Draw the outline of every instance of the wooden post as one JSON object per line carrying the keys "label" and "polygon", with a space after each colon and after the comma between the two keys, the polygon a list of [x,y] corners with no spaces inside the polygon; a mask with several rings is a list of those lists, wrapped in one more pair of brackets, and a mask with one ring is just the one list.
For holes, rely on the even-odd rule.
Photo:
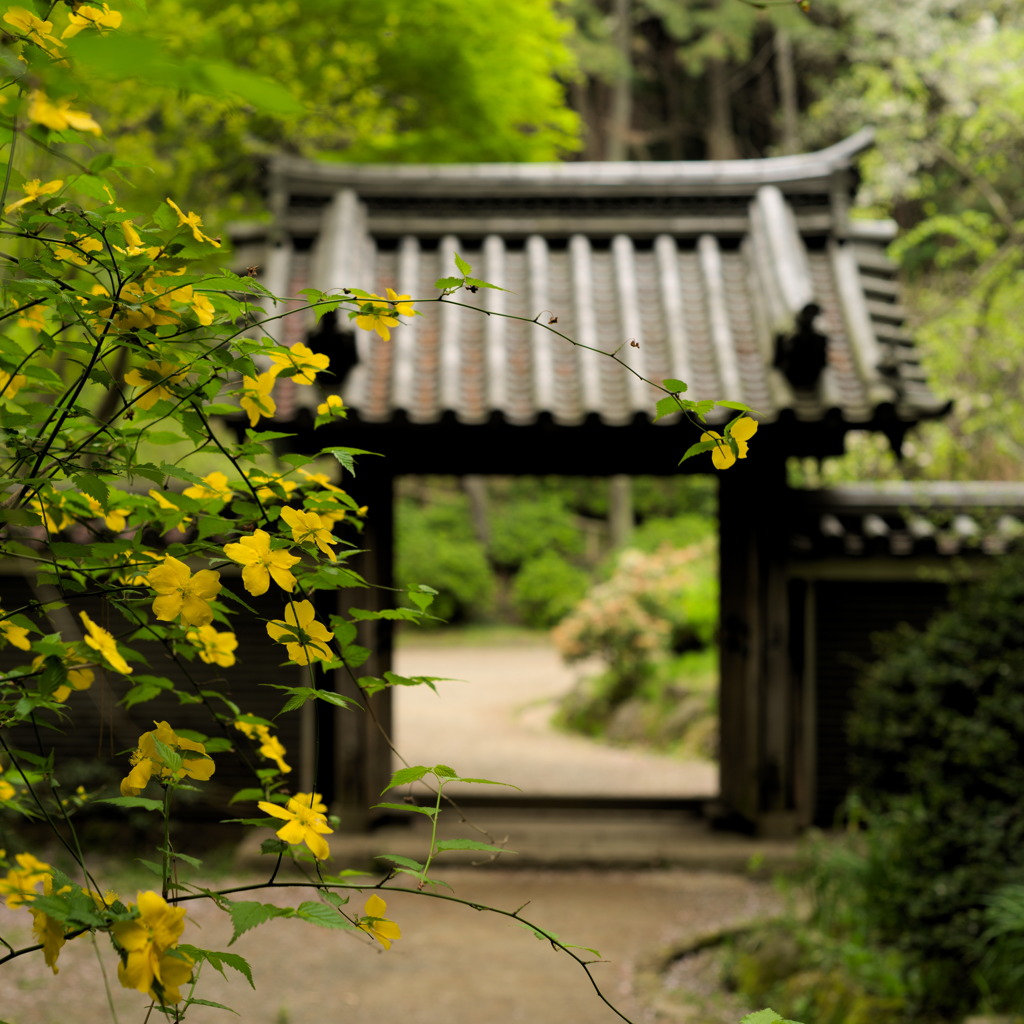
{"label": "wooden post", "polygon": [[[393,623],[386,620],[360,621],[356,642],[371,652],[367,661],[350,675],[346,669],[334,671],[333,690],[366,706],[367,710],[342,710],[318,701],[320,777],[329,790],[328,805],[341,817],[341,831],[366,832],[376,814],[369,809],[378,799],[391,774],[391,750],[385,738],[392,733],[392,692],[385,691],[368,700],[352,677],[381,676],[392,667]],[[362,535],[350,538],[365,551],[349,560],[347,566],[365,578],[372,587],[342,589],[335,604],[333,594],[322,594],[341,615],[354,607],[373,610],[394,606],[396,595],[381,588],[393,586],[394,515],[392,478],[385,472],[361,462],[358,476],[346,487],[358,502],[369,506]]]}

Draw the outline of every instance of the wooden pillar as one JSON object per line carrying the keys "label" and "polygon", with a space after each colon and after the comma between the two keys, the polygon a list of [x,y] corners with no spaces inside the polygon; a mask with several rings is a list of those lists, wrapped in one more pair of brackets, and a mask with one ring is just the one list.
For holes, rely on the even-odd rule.
{"label": "wooden pillar", "polygon": [[[332,811],[340,815],[342,832],[365,832],[376,815],[370,808],[378,799],[391,774],[391,752],[385,737],[392,732],[392,698],[389,690],[367,699],[355,680],[364,676],[381,676],[392,667],[393,623],[387,620],[360,621],[356,642],[371,652],[366,661],[351,672],[343,668],[333,671],[333,690],[364,705],[367,710],[345,710],[317,701],[319,732],[319,774],[330,794],[327,798]],[[387,589],[393,585],[394,518],[392,476],[365,461],[360,463],[357,477],[345,484],[347,490],[361,504],[369,506],[362,535],[348,535],[363,551],[345,563],[372,586],[346,588],[338,592],[324,592],[320,598],[337,614],[345,614],[352,608],[376,610],[395,606],[396,595]]]}
{"label": "wooden pillar", "polygon": [[738,463],[720,476],[719,501],[720,545],[720,796],[729,811],[765,833],[783,833],[795,830],[795,689],[789,654],[788,594],[786,582],[786,489],[783,463],[763,456]]}

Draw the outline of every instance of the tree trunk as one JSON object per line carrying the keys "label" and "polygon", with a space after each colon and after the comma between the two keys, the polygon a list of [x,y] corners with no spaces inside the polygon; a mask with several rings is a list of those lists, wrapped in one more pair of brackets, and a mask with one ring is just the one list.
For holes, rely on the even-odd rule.
{"label": "tree trunk", "polygon": [[705,74],[708,92],[708,118],[705,134],[707,158],[712,160],[737,159],[740,153],[732,123],[731,106],[731,96],[729,88],[729,76],[727,64],[722,59],[712,58],[705,63]]}
{"label": "tree trunk", "polygon": [[631,52],[632,34],[631,0],[615,0],[614,12],[615,22],[615,43],[618,65],[612,91],[611,107],[606,138],[605,160],[626,160],[629,154],[629,136],[632,118],[632,93],[633,81]]}
{"label": "tree trunk", "polygon": [[779,28],[775,34],[775,66],[780,112],[780,130],[779,149],[782,154],[792,154],[799,151],[798,128],[798,90],[791,39],[785,30]]}

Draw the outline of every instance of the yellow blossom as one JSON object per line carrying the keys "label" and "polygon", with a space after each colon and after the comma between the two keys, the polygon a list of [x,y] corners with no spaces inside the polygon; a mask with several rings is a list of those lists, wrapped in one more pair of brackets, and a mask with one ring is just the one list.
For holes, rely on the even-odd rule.
{"label": "yellow blossom", "polygon": [[132,369],[125,374],[124,383],[147,389],[135,399],[135,403],[141,410],[147,410],[153,407],[157,401],[164,399],[174,401],[177,396],[169,388],[187,378],[186,374],[175,364],[163,361],[148,360],[142,369]]}
{"label": "yellow blossom", "polygon": [[166,201],[176,213],[179,219],[179,226],[186,226],[190,228],[196,241],[206,242],[216,247],[220,247],[220,242],[206,235],[199,230],[203,223],[199,215],[191,211],[187,214],[183,213],[181,209],[170,198],[166,198]]}
{"label": "yellow blossom", "polygon": [[64,44],[51,34],[53,27],[52,22],[43,20],[33,13],[21,7],[12,7],[7,10],[3,17],[3,21],[16,29],[51,56],[60,59],[59,49]]}
{"label": "yellow blossom", "polygon": [[[44,960],[54,974],[60,973],[57,963],[59,952],[65,942],[64,927],[62,922],[49,916],[45,912],[30,908],[33,919],[33,932],[36,939],[43,946]],[[43,895],[54,895],[52,874],[46,876],[43,882]],[[60,895],[71,891],[71,885],[63,885],[55,895]]]}
{"label": "yellow blossom", "polygon": [[322,814],[326,816],[328,808],[324,802],[321,794],[316,792],[308,793],[297,792],[292,799],[309,808],[313,811]]}
{"label": "yellow blossom", "polygon": [[384,918],[387,908],[386,903],[379,895],[373,894],[367,900],[364,906],[364,916],[356,921],[357,926],[368,933],[382,944],[385,949],[389,949],[392,942],[401,938],[401,932],[399,926],[394,922]]}
{"label": "yellow blossom", "polygon": [[244,567],[241,574],[246,591],[255,597],[266,593],[271,579],[287,592],[293,592],[296,581],[289,568],[301,561],[301,557],[292,555],[283,550],[271,550],[269,533],[258,528],[252,535],[240,538],[238,542],[225,545],[223,550],[226,556]]}
{"label": "yellow blossom", "polygon": [[228,485],[227,475],[220,471],[214,471],[202,478],[202,483],[190,486],[183,491],[184,496],[196,499],[214,499],[223,502],[230,501],[234,493]]}
{"label": "yellow blossom", "polygon": [[[84,658],[77,654],[71,646],[65,648],[66,678],[67,682],[57,687],[52,694],[52,699],[57,702],[64,703],[73,691],[81,691],[90,688],[95,679],[95,673],[89,667],[83,667],[86,663]],[[45,663],[45,656],[39,656],[33,660],[32,667],[36,669],[42,669]]]}
{"label": "yellow blossom", "polygon": [[85,611],[78,613],[88,633],[84,638],[86,644],[102,655],[113,669],[122,674],[131,674],[132,670],[118,650],[113,636],[107,631],[93,622]]}
{"label": "yellow blossom", "polygon": [[369,331],[375,331],[385,342],[390,339],[390,328],[396,326],[400,323],[397,311],[394,307],[384,304],[375,304],[372,300],[382,298],[378,296],[372,296],[370,300],[360,302],[359,311],[354,318],[357,327]]}
{"label": "yellow blossom", "polygon": [[21,389],[27,382],[27,377],[23,374],[16,374],[12,375],[6,371],[0,370],[0,401],[13,399]]}
{"label": "yellow blossom", "polygon": [[[131,753],[131,769],[119,786],[123,796],[139,796],[155,773],[162,779],[179,781],[184,777],[206,782],[216,770],[213,760],[206,754],[204,744],[177,735],[166,721],[154,722],[157,728],[140,735],[137,749]],[[157,742],[174,751],[178,756],[178,763],[168,764],[161,755]]]}
{"label": "yellow blossom", "polygon": [[237,636],[232,632],[218,632],[212,625],[206,625],[186,632],[186,638],[199,649],[199,656],[202,661],[209,664],[215,664],[222,667],[229,667],[235,664],[236,659],[234,653],[238,645]]}
{"label": "yellow blossom", "polygon": [[285,842],[294,845],[304,842],[317,860],[324,860],[330,856],[329,846],[322,836],[334,832],[326,823],[324,814],[314,810],[294,797],[288,800],[286,807],[264,801],[257,803],[260,809],[276,818],[285,820],[286,824],[277,830],[276,835]]}
{"label": "yellow blossom", "polygon": [[0,896],[4,896],[8,907],[13,909],[33,901],[38,894],[36,886],[45,883],[46,879],[52,877],[50,866],[28,853],[20,853],[15,858],[18,867],[9,869],[6,878],[0,880]]}
{"label": "yellow blossom", "polygon": [[212,302],[207,295],[197,292],[193,292],[191,303],[191,307],[197,318],[199,323],[203,326],[208,326],[212,324],[215,316],[215,308]]}
{"label": "yellow blossom", "polygon": [[325,402],[319,404],[316,409],[317,416],[328,415],[336,417],[343,417],[347,415],[345,404],[340,395],[332,394],[326,397]]}
{"label": "yellow blossom", "polygon": [[0,634],[7,643],[22,650],[28,651],[31,647],[31,643],[28,638],[29,632],[27,628],[19,626],[9,620],[1,619],[4,613],[0,609]]}
{"label": "yellow blossom", "polygon": [[107,3],[103,3],[100,7],[82,4],[68,15],[69,24],[60,35],[62,39],[72,38],[85,28],[91,26],[102,32],[105,29],[115,29],[120,27],[122,22],[122,16],[120,12],[110,9]]}
{"label": "yellow blossom", "polygon": [[321,518],[317,513],[294,509],[289,506],[281,508],[281,518],[291,528],[293,540],[297,543],[314,543],[321,552],[328,555],[331,561],[336,561],[336,555],[331,546],[337,543]]}
{"label": "yellow blossom", "polygon": [[103,517],[105,525],[111,532],[118,533],[126,529],[129,510],[123,508],[106,511],[98,500],[89,495],[84,495],[84,499],[92,512],[96,515]]}
{"label": "yellow blossom", "polygon": [[9,802],[16,794],[16,789],[8,780],[0,778],[0,802]]}
{"label": "yellow blossom", "polygon": [[[180,514],[181,510],[174,504],[160,491],[156,489],[150,489],[148,493],[150,497],[154,499],[161,508],[169,511],[172,510]],[[182,532],[186,531],[192,520],[188,517],[184,517],[177,523],[175,528]]]}
{"label": "yellow blossom", "polygon": [[4,209],[4,213],[9,213],[16,209],[35,201],[43,196],[52,195],[60,190],[63,186],[63,180],[57,179],[49,181],[43,184],[40,179],[34,179],[23,183],[24,197],[7,205]]}
{"label": "yellow blossom", "polygon": [[204,626],[213,620],[213,611],[208,602],[215,599],[221,588],[219,573],[208,569],[200,570],[193,575],[189,567],[175,557],[167,555],[160,565],[150,571],[145,578],[159,596],[153,602],[152,608],[156,618],[162,621],[173,621],[180,617],[185,625]]}
{"label": "yellow blossom", "polygon": [[261,756],[277,763],[279,771],[284,774],[290,773],[292,769],[284,760],[286,751],[283,745],[277,737],[271,734],[269,726],[262,724],[236,720],[234,726],[250,739],[258,740],[260,744],[258,751]]}
{"label": "yellow blossom", "polygon": [[315,353],[304,344],[298,343],[285,350],[278,350],[270,353],[269,358],[273,365],[269,372],[276,376],[292,367],[296,371],[291,379],[297,384],[313,385],[317,373],[329,367],[329,357],[324,354]]}
{"label": "yellow blossom", "polygon": [[56,246],[53,252],[54,257],[60,261],[70,262],[78,266],[87,266],[89,262],[88,253],[102,251],[103,243],[98,239],[75,232],[71,232],[76,242],[66,245]]}
{"label": "yellow blossom", "polygon": [[61,130],[68,128],[78,131],[90,132],[98,136],[102,133],[100,125],[86,112],[71,109],[69,99],[65,98],[53,102],[40,90],[33,90],[30,94],[27,115],[30,120],[55,130]]}
{"label": "yellow blossom", "polygon": [[704,432],[700,438],[702,442],[714,440],[719,443],[711,450],[713,466],[720,471],[729,468],[739,459],[746,459],[748,451],[748,441],[756,433],[758,426],[757,421],[749,417],[743,417],[735,423],[728,435],[736,442],[737,450],[735,454],[727,440],[723,439],[721,435],[714,431]]}
{"label": "yellow blossom", "polygon": [[330,642],[335,635],[315,619],[315,613],[312,603],[307,600],[289,603],[285,611],[284,619],[268,622],[266,627],[268,635],[275,641],[286,645],[288,657],[297,664],[310,665],[314,659],[329,660],[332,656]]}
{"label": "yellow blossom", "polygon": [[243,389],[239,399],[239,404],[249,417],[250,427],[255,427],[260,418],[273,416],[276,411],[276,403],[272,395],[275,382],[275,375],[271,372],[260,374],[257,378],[243,377]]}
{"label": "yellow blossom", "polygon": [[180,987],[190,979],[193,965],[192,959],[175,948],[184,928],[185,908],[171,907],[157,892],[138,892],[137,901],[138,917],[129,921],[121,921],[114,924],[111,930],[114,938],[123,952],[123,959],[118,968],[118,979],[123,988],[137,989],[163,1004],[175,1004],[181,1001]]}
{"label": "yellow blossom", "polygon": [[248,476],[248,480],[251,486],[257,488],[256,493],[261,500],[270,500],[280,497],[282,493],[287,498],[300,486],[294,481],[289,479],[278,473],[268,473],[253,469]]}
{"label": "yellow blossom", "polygon": [[37,332],[44,330],[46,327],[45,316],[46,306],[42,303],[38,302],[20,311],[17,321],[18,326]]}

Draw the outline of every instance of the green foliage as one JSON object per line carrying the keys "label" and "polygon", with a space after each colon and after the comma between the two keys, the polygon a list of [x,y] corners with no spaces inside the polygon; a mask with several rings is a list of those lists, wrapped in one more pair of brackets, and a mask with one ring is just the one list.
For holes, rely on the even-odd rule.
{"label": "green foliage", "polygon": [[[101,119],[120,159],[134,164],[133,180],[148,195],[170,180],[194,207],[218,200],[220,217],[262,209],[262,160],[281,152],[359,162],[426,162],[492,160],[550,160],[577,147],[578,118],[566,108],[562,82],[574,76],[574,61],[565,43],[570,26],[547,0],[511,0],[497,8],[480,0],[379,0],[373,4],[319,0],[222,4],[206,0],[150,0],[150,24],[160,26],[159,55],[163,62],[196,68],[217,59],[230,73],[225,95],[174,94],[154,86],[136,63],[132,86],[108,90]],[[300,110],[255,109],[242,87],[249,73],[273,80],[293,94]]]}
{"label": "green foliage", "polygon": [[462,499],[443,504],[423,505],[410,499],[401,499],[397,509],[396,578],[402,586],[429,581],[438,592],[431,609],[431,614],[448,623],[485,618],[494,606],[495,584],[483,546],[473,535],[467,506]]}
{"label": "green foliage", "polygon": [[869,970],[891,960],[911,1009],[919,1013],[949,1015],[972,1010],[982,997],[997,1010],[1019,1008],[1020,985],[1008,981],[1005,957],[987,950],[995,925],[989,898],[1024,872],[1024,773],[1018,753],[1024,738],[1024,652],[1019,641],[1024,627],[1024,575],[1020,557],[1007,559],[988,576],[960,592],[950,610],[937,616],[923,632],[902,628],[880,643],[880,660],[868,669],[857,692],[850,722],[854,778],[859,795],[849,806],[851,832],[835,846],[823,848],[813,879],[816,925],[821,932],[860,951],[857,976],[881,993]]}
{"label": "green foliage", "polygon": [[564,556],[580,555],[584,543],[570,511],[562,499],[557,494],[546,494],[530,499],[526,498],[499,503],[493,510],[492,532],[488,553],[493,563],[500,568],[514,568],[547,552],[555,552]]}
{"label": "green foliage", "polygon": [[557,552],[549,550],[525,560],[514,578],[512,590],[513,605],[520,619],[528,626],[539,629],[551,628],[564,618],[583,597],[590,582],[590,575],[562,557]]}

